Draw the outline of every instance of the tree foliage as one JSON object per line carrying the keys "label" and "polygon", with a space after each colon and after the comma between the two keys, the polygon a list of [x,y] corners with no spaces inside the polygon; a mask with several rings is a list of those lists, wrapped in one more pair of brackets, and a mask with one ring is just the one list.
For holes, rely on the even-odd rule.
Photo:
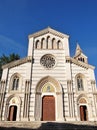
{"label": "tree foliage", "polygon": [[13,61],[20,59],[20,56],[17,54],[13,53],[11,54],[8,56],[7,56],[3,54],[0,58],[0,78],[1,80],[2,70],[2,65],[4,65]]}

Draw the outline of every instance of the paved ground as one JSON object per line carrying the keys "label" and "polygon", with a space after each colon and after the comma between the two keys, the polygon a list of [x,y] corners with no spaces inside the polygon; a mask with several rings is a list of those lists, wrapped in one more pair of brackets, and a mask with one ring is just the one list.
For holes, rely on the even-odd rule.
{"label": "paved ground", "polygon": [[97,130],[97,122],[0,122],[0,130]]}

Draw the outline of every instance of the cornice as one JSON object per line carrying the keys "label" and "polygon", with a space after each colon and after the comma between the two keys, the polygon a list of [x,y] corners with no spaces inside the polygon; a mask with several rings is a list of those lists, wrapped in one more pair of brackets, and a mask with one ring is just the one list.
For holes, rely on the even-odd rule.
{"label": "cornice", "polygon": [[66,57],[66,59],[67,61],[75,64],[84,68],[89,69],[87,68],[95,69],[95,66],[90,65],[86,63],[79,61],[71,57]]}
{"label": "cornice", "polygon": [[2,69],[15,67],[16,66],[23,64],[27,62],[31,62],[32,58],[31,56],[27,57],[26,57],[22,59],[14,61],[2,66]]}
{"label": "cornice", "polygon": [[47,28],[42,30],[35,33],[29,35],[28,38],[30,38],[34,37],[35,38],[45,34],[50,33],[52,34],[60,37],[62,38],[66,37],[64,38],[69,38],[69,35],[64,34],[49,27]]}

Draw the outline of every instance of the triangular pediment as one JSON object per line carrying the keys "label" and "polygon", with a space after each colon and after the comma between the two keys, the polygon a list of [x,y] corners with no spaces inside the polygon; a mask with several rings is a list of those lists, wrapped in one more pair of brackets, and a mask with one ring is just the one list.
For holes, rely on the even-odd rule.
{"label": "triangular pediment", "polygon": [[55,30],[50,27],[47,27],[47,28],[32,34],[27,37],[31,38],[34,37],[35,38],[45,34],[48,34],[49,33],[57,36],[62,38],[66,37],[64,38],[69,38],[69,35],[67,35],[58,31]]}

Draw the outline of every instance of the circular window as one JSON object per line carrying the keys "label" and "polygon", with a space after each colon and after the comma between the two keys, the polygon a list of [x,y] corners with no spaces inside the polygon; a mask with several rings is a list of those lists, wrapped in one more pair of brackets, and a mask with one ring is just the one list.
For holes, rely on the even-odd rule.
{"label": "circular window", "polygon": [[49,55],[44,55],[41,59],[40,61],[41,65],[48,69],[53,68],[55,65],[55,60],[54,56],[47,54]]}

